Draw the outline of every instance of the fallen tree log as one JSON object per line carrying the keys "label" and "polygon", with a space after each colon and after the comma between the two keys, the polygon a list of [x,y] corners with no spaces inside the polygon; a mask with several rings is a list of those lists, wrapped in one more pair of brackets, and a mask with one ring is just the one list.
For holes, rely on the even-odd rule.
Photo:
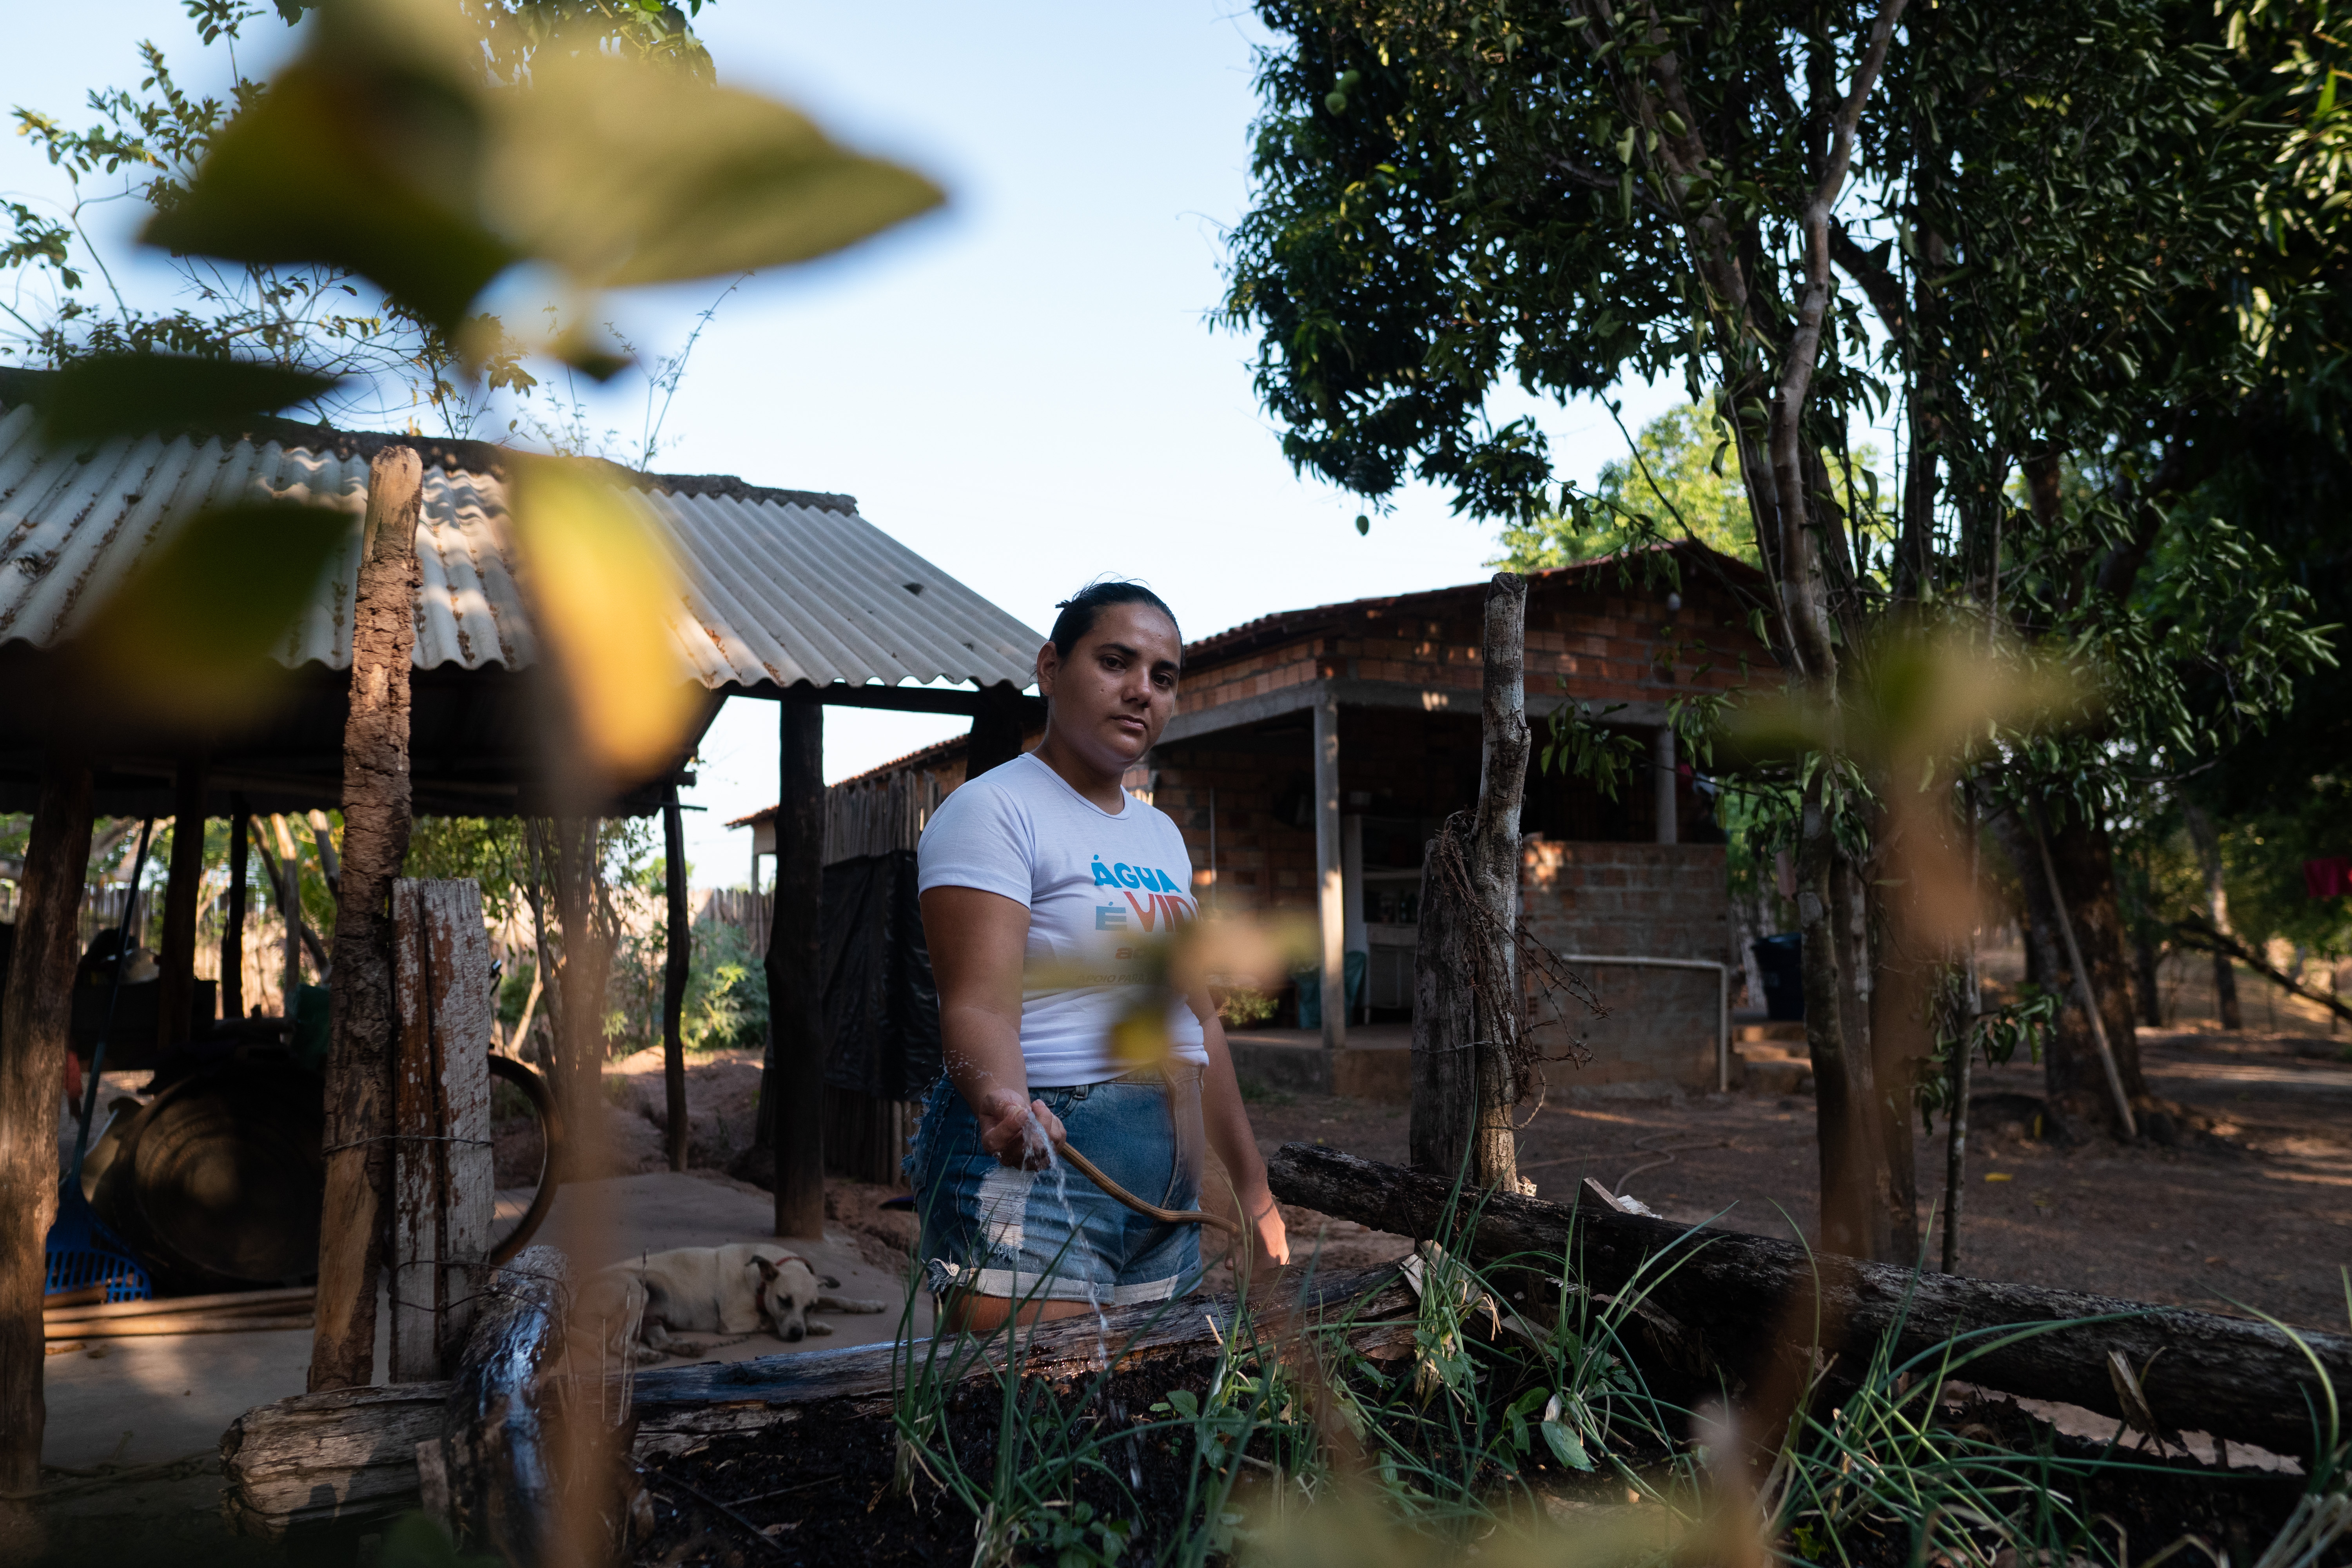
{"label": "fallen tree log", "polygon": [[1809,1252],[1793,1243],[1620,1213],[1580,1193],[1572,1207],[1512,1194],[1473,1193],[1456,1211],[1449,1182],[1312,1145],[1287,1143],[1268,1162],[1271,1188],[1280,1200],[1398,1234],[1439,1240],[1482,1265],[1545,1258],[1548,1272],[1565,1261],[1578,1282],[1601,1294],[1637,1285],[1648,1308],[1669,1316],[1728,1374],[1755,1376],[1775,1355],[1800,1353],[1818,1321],[1822,1352],[1856,1368],[1890,1335],[1896,1363],[1965,1335],[1958,1352],[1971,1358],[1949,1374],[2003,1393],[2074,1404],[2119,1419],[2123,1414],[2108,1357],[2116,1352],[2137,1373],[2149,1406],[2167,1428],[2198,1430],[2309,1458],[2332,1408],[2321,1369],[2339,1397],[2352,1396],[2352,1337],[2302,1330],[2292,1336],[2265,1323],[2197,1310],[1896,1268]]}
{"label": "fallen tree log", "polygon": [[[373,1528],[421,1504],[417,1445],[439,1436],[454,1384],[436,1383],[329,1391],[288,1398],[244,1413],[222,1439],[226,1512],[239,1531],[272,1539],[324,1528]],[[635,1456],[640,1459],[685,1451],[711,1438],[794,1420],[817,1404],[843,1400],[856,1415],[888,1410],[908,1366],[961,1382],[993,1376],[1005,1364],[1004,1340],[999,1335],[971,1353],[972,1342],[913,1342],[774,1355],[735,1363],[712,1363],[639,1373],[634,1385]],[[1098,1368],[1102,1343],[1116,1347],[1121,1364],[1208,1352],[1234,1326],[1234,1297],[1222,1294],[1110,1310],[1100,1325],[1088,1317],[1060,1320],[1019,1331],[1024,1373],[1060,1379]],[[1339,1331],[1358,1351],[1378,1354],[1412,1344],[1413,1297],[1393,1268],[1335,1273],[1301,1291],[1287,1312],[1260,1321],[1261,1336],[1300,1326]]]}

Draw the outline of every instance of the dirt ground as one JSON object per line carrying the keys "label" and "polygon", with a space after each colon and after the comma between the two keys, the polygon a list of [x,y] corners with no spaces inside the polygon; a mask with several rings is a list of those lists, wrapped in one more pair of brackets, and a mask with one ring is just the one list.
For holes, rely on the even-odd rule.
{"label": "dirt ground", "polygon": [[[2041,1072],[2026,1064],[1979,1072],[1961,1224],[1960,1271],[1970,1275],[2229,1311],[2256,1307],[2292,1323],[2344,1331],[2348,1310],[2343,1270],[2352,1260],[2352,1063],[2324,1036],[2142,1029],[2139,1040],[2152,1090],[2212,1117],[2221,1142],[2183,1147],[2056,1146],[2033,1135]],[[1587,1174],[1637,1196],[1666,1217],[1770,1235],[1818,1239],[1817,1156],[1811,1095],[1696,1097],[1676,1100],[1604,1100],[1576,1095],[1571,1069],[1558,1069],[1562,1079],[1519,1134],[1520,1168],[1547,1197],[1566,1198]],[[1251,1104],[1252,1123],[1265,1152],[1289,1141],[1320,1142],[1368,1158],[1402,1162],[1407,1150],[1408,1110],[1320,1096],[1270,1096]],[[1944,1150],[1940,1126],[1916,1151],[1922,1210],[1942,1202]],[[1402,1245],[1351,1227],[1332,1237],[1352,1258]]]}

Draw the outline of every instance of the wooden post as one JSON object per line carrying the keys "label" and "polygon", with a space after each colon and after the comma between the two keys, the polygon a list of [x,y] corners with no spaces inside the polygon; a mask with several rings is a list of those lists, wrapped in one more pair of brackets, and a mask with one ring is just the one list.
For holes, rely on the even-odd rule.
{"label": "wooden post", "polygon": [[1451,817],[1425,854],[1415,959],[1414,1089],[1409,1147],[1416,1167],[1449,1179],[1461,1171],[1476,1185],[1517,1192],[1516,1142],[1508,1113],[1519,1098],[1518,1072],[1509,1048],[1517,1039],[1521,1009],[1515,952],[1519,867],[1518,826],[1530,746],[1524,692],[1525,579],[1512,573],[1496,574],[1485,602],[1482,781],[1475,813]]}
{"label": "wooden post", "polygon": [[221,991],[222,1016],[226,1019],[241,1019],[246,1012],[243,987],[244,935],[247,904],[250,816],[242,794],[232,795],[228,849],[230,879],[226,906],[221,954]]}
{"label": "wooden post", "polygon": [[[416,566],[415,536],[421,503],[421,461],[413,447],[386,447],[373,460],[353,621],[351,693],[343,756],[344,872],[340,889],[331,977],[331,1040],[326,1072],[325,1180],[316,1326],[309,1385],[313,1391],[367,1384],[373,1374],[376,1300],[392,1164],[385,1138],[394,1026],[390,891],[404,858],[411,831],[408,747]],[[286,910],[290,933],[300,929],[299,901]]]}
{"label": "wooden post", "polygon": [[1658,727],[1653,737],[1653,779],[1655,820],[1654,840],[1660,845],[1673,845],[1678,842],[1678,784],[1675,733],[1670,724]]}
{"label": "wooden post", "polygon": [[1517,1039],[1521,1011],[1516,947],[1520,867],[1519,826],[1530,748],[1524,688],[1526,579],[1513,573],[1497,573],[1486,597],[1483,647],[1482,767],[1479,802],[1468,857],[1471,884],[1484,916],[1471,937],[1487,947],[1480,971],[1498,982],[1481,986],[1475,999],[1478,1113],[1472,1159],[1474,1179],[1483,1187],[1517,1192],[1516,1142],[1509,1112],[1519,1098],[1517,1070],[1504,1047]]}
{"label": "wooden post", "polygon": [[278,895],[284,921],[281,983],[285,1017],[291,1023],[296,1012],[296,999],[301,983],[300,938],[305,928],[300,894],[300,871],[298,853],[282,814],[272,814],[271,821],[278,842],[278,858],[273,864],[278,882]]}
{"label": "wooden post", "polygon": [[306,816],[320,863],[322,873],[331,893],[340,896],[340,863],[329,820],[323,811],[313,808]]}
{"label": "wooden post", "polygon": [[664,808],[667,912],[663,1018],[667,1154],[672,1171],[687,1170],[689,1150],[689,1131],[682,1028],[683,1006],[690,972],[692,933],[689,917],[682,811],[674,781],[667,788]]}
{"label": "wooden post", "polygon": [[1340,804],[1338,697],[1328,683],[1323,684],[1312,712],[1314,803],[1319,938],[1319,994],[1322,1044],[1330,1049],[1343,1047],[1346,1041],[1344,851]]}
{"label": "wooden post", "polygon": [[812,700],[788,694],[780,704],[780,784],[773,902],[766,964],[771,1003],[771,1070],[763,1077],[762,1114],[772,1116],[775,1230],[779,1236],[821,1237],[824,1219],[823,1079],[825,1050],[822,1007],[819,912],[824,836],[823,708]]}
{"label": "wooden post", "polygon": [[40,791],[26,843],[19,887],[15,945],[0,1007],[0,1210],[11,1217],[0,1233],[0,1491],[23,1492],[37,1487],[45,1419],[42,1309],[46,1238],[58,1202],[58,1121],[78,943],[77,914],[83,889],[91,836],[91,773],[86,759],[51,748],[44,762]]}
{"label": "wooden post", "polygon": [[389,1376],[395,1383],[437,1380],[454,1366],[474,1317],[476,1273],[488,1259],[494,1198],[490,1144],[488,1042],[494,1015],[488,941],[478,883],[472,881],[400,879],[392,889],[397,1047],[393,1068],[394,1150]]}
{"label": "wooden post", "polygon": [[167,1052],[190,1038],[194,985],[195,927],[203,872],[206,820],[205,766],[200,759],[191,756],[179,760],[174,777],[174,817],[159,963],[157,1047]]}
{"label": "wooden post", "polygon": [[966,775],[967,781],[1021,755],[1023,738],[1018,694],[1009,682],[1001,682],[982,689],[967,747]]}

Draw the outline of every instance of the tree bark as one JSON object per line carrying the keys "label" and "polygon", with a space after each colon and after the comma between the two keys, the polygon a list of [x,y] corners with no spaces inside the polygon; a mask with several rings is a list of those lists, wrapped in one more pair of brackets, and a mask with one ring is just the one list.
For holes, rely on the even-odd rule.
{"label": "tree bark", "polygon": [[160,954],[156,1047],[167,1053],[190,1039],[194,990],[195,930],[203,874],[205,831],[205,773],[202,759],[191,755],[179,760],[174,775],[174,816]]}
{"label": "tree bark", "polygon": [[14,948],[0,1000],[0,1211],[11,1215],[0,1250],[0,1490],[26,1491],[37,1487],[45,1419],[42,1311],[46,1241],[58,1202],[58,1122],[78,944],[77,914],[83,891],[91,837],[91,773],[86,758],[52,746],[44,759],[39,795],[30,827],[20,877]]}
{"label": "tree bark", "polygon": [[1475,970],[1481,982],[1474,996],[1478,1110],[1472,1152],[1473,1177],[1482,1188],[1517,1192],[1516,1140],[1509,1113],[1523,1096],[1515,1050],[1523,1008],[1516,960],[1520,863],[1519,826],[1530,748],[1524,688],[1526,579],[1508,572],[1495,574],[1486,596],[1482,656],[1482,770],[1479,799],[1467,858],[1478,919],[1469,936],[1483,948]]}
{"label": "tree bark", "polygon": [[247,909],[250,815],[242,794],[232,796],[228,850],[230,880],[226,898],[221,954],[221,1004],[223,1019],[240,1019],[246,1015],[243,984],[243,964],[245,929]]}
{"label": "tree bark", "polygon": [[[1818,1258],[1794,1243],[1619,1213],[1580,1198],[1573,1207],[1502,1193],[1485,1200],[1472,1235],[1440,1235],[1440,1226],[1464,1224],[1467,1206],[1449,1205],[1448,1183],[1319,1147],[1291,1142],[1268,1160],[1270,1184],[1278,1199],[1395,1233],[1440,1240],[1483,1266],[1505,1261],[1556,1273],[1566,1258],[1578,1283],[1601,1297],[1622,1290],[1639,1276],[1645,1306],[1671,1316],[1696,1339],[1732,1386],[1766,1384],[1775,1361],[1803,1362],[1810,1348],[1850,1378],[1890,1336],[1897,1363],[1967,1333],[1969,1359],[1948,1374],[2007,1393],[2079,1405],[2114,1418],[2121,1414],[2107,1356],[2119,1352],[2137,1369],[2154,1414],[2169,1427],[2197,1429],[2308,1458],[2314,1449],[2314,1412],[2328,1409],[2314,1359],[2338,1389],[2352,1384],[2352,1337],[2304,1330],[2292,1336],[2263,1322],[2071,1292],[1927,1273],[1883,1264]],[[2070,1326],[2041,1334],[2002,1335],[2002,1327],[2063,1322]]]}
{"label": "tree bark", "polygon": [[[414,539],[421,503],[421,460],[413,447],[387,447],[372,460],[361,568],[353,612],[352,684],[343,758],[344,859],[331,964],[331,1041],[326,1076],[325,1173],[318,1307],[309,1385],[313,1391],[365,1384],[373,1373],[377,1289],[383,1258],[392,1166],[387,1111],[394,1028],[391,884],[402,869],[411,833],[409,752],[410,685],[417,573]],[[284,910],[290,927],[300,929],[298,896]],[[289,857],[285,875],[289,895],[299,886]]]}
{"label": "tree bark", "polygon": [[766,967],[771,1002],[770,1070],[763,1075],[762,1112],[774,1130],[774,1226],[778,1236],[820,1237],[824,1220],[823,1087],[826,1041],[822,1009],[820,919],[824,802],[823,773],[823,707],[789,694],[780,704],[780,786],[776,837],[776,874]]}
{"label": "tree bark", "polygon": [[667,789],[664,810],[666,880],[667,918],[663,1007],[664,1065],[666,1100],[666,1142],[671,1170],[683,1173],[688,1167],[690,1131],[682,1032],[683,1005],[690,976],[692,938],[681,805],[675,782]]}
{"label": "tree bark", "polygon": [[1823,765],[1806,786],[1800,831],[1797,880],[1808,1043],[1816,1080],[1817,1137],[1821,1174],[1822,1247],[1833,1253],[1884,1259],[1893,1256],[1892,1210],[1866,1026],[1850,972],[1856,967],[1853,935],[1864,910],[1856,879],[1841,858],[1830,824],[1830,769]]}
{"label": "tree bark", "polygon": [[[2218,835],[2210,816],[2194,803],[2184,803],[2183,815],[2195,850],[2205,888],[2208,920],[2214,929],[2225,936],[2234,936],[2229,917],[2227,891]],[[2213,978],[2221,1027],[2230,1031],[2242,1030],[2243,1023],[2231,955],[2216,950],[2212,954]]]}

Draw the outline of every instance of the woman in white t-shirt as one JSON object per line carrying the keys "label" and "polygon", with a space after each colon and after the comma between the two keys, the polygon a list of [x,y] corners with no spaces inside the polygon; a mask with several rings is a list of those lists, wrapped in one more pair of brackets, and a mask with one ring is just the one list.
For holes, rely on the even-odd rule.
{"label": "woman in white t-shirt", "polygon": [[[1024,1321],[1167,1298],[1192,1289],[1200,1274],[1198,1226],[1162,1224],[1125,1208],[1076,1172],[1049,1171],[1033,1127],[1083,1152],[1129,1191],[1164,1208],[1191,1209],[1199,1202],[1202,1142],[1216,1152],[1256,1265],[1287,1263],[1287,1241],[1250,1128],[1213,1003],[1204,991],[1171,1006],[1166,1061],[1134,1070],[1115,1051],[1110,1029],[1134,1007],[1149,940],[1195,917],[1186,845],[1168,816],[1124,793],[1121,775],[1152,746],[1174,712],[1182,643],[1171,611],[1140,584],[1106,581],[1066,602],[1035,665],[1049,719],[1038,748],[955,789],[928,824],[918,856],[923,926],[939,992],[946,1072],[927,1101],[911,1160],[929,1279],[952,1324],[982,1331],[1001,1324],[1019,1301]],[[1061,982],[1047,989],[1024,984],[1030,965]]]}

